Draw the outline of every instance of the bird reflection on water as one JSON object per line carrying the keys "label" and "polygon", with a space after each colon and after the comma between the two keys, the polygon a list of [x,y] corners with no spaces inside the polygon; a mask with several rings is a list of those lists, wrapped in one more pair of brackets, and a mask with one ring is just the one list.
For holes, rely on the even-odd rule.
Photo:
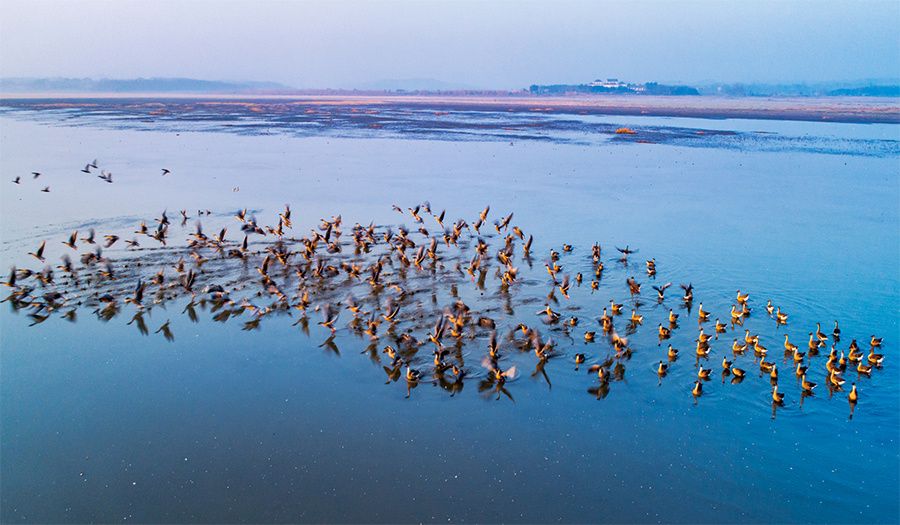
{"label": "bird reflection on water", "polygon": [[[57,316],[74,323],[81,309],[108,323],[127,310],[139,334],[175,339],[169,319],[153,330],[144,316],[170,302],[185,301],[182,312],[192,322],[200,322],[199,309],[219,324],[239,318],[244,331],[259,330],[266,320],[284,316],[297,317],[293,324],[310,337],[310,314],[320,318],[314,325],[329,334],[318,347],[339,357],[338,333],[360,338],[363,353],[384,370],[387,384],[405,382],[407,398],[421,383],[430,383],[452,396],[462,393],[466,379],[472,378],[485,398],[515,400],[508,387],[517,380],[524,361],[533,360],[532,378],[553,386],[546,364],[554,360],[574,360],[576,374],[584,363],[595,378],[587,392],[598,399],[607,398],[614,383],[626,381],[626,368],[635,353],[646,357],[634,373],[654,373],[661,386],[679,359],[679,351],[668,343],[663,364],[660,352],[634,348],[629,338],[642,329],[647,313],[630,260],[638,251],[626,245],[607,270],[600,243],[592,245],[589,257],[578,257],[578,247],[562,243],[561,251],[551,250],[545,266],[549,279],[534,276],[533,236],[512,222],[512,212],[488,224],[489,206],[470,224],[462,218],[450,224],[445,211],[434,213],[428,203],[394,211],[413,221],[413,227],[354,224],[346,236],[341,215],[324,220],[306,236],[296,237],[291,208],[286,206],[273,226],[262,226],[244,209],[235,214],[242,236],[230,241],[227,226],[209,237],[198,220],[185,246],[170,245],[172,223],[164,211],[153,229],[142,221],[135,233],[160,245],[141,249],[138,236],[127,242],[125,256],[114,260],[103,253],[121,239],[107,234],[102,249],[93,230],[83,237],[75,230],[60,243],[79,254],[80,266],[63,254],[61,266],[39,269],[13,268],[5,284],[13,292],[5,299],[15,311],[27,312],[33,327]],[[694,357],[696,380],[685,388],[699,404],[713,369],[702,364],[713,357],[711,343],[728,330],[744,329],[743,343],[735,338],[731,347],[732,361],[721,353],[721,384],[739,385],[747,373],[734,364],[751,348],[760,375],[771,383],[772,418],[791,396],[780,390],[778,363],[766,360],[769,351],[744,323],[751,318],[750,293],[738,291],[725,324],[717,318],[709,334],[703,327],[714,317],[699,302]],[[842,336],[837,320],[831,335],[825,334],[818,322],[804,353],[783,333],[785,357],[798,382],[800,409],[818,386],[807,378],[814,357],[830,342],[831,349],[824,369],[829,398],[842,391],[847,365],[861,377],[868,377],[883,363],[882,339],[870,335],[868,356],[853,339],[846,355],[836,348]],[[622,279],[629,312],[622,336],[614,325],[627,306],[611,297],[600,318],[590,318],[603,302],[593,296],[601,279]],[[653,286],[657,306],[673,300],[690,316],[695,292],[693,284],[681,284],[681,298],[666,298],[671,282]],[[672,307],[661,319],[655,321],[659,346],[682,328]],[[585,329],[582,335],[572,336],[580,325],[590,329],[597,321],[609,352],[574,352],[578,340],[587,346],[597,343],[597,331]],[[788,324],[788,314],[767,301],[765,319],[779,327]],[[545,286],[544,306],[534,314],[521,315],[520,308],[539,300]],[[647,279],[656,279],[660,266],[655,257],[645,261]],[[497,298],[479,310],[466,294]],[[859,398],[855,382],[848,395],[851,419]],[[29,256],[45,264],[46,239]],[[436,229],[431,233],[425,225],[425,214],[432,215]],[[469,354],[481,356],[479,368],[467,364]],[[595,276],[582,294],[583,274]],[[583,307],[591,308],[583,323],[576,314]],[[180,225],[185,229],[190,215],[182,209]],[[450,304],[440,305],[446,295]]]}

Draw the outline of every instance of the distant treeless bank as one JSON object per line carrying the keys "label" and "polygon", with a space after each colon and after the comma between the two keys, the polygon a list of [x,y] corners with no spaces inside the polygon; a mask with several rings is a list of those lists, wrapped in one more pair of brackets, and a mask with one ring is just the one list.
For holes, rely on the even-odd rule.
{"label": "distant treeless bank", "polygon": [[128,99],[132,100],[165,99],[228,101],[239,103],[298,103],[310,105],[386,106],[436,110],[470,110],[620,115],[668,116],[672,117],[760,119],[814,121],[854,123],[900,123],[900,99],[865,97],[779,98],[691,96],[641,96],[589,95],[555,96],[501,95],[494,96],[433,94],[425,95],[383,94],[337,95],[307,94],[247,94],[99,93],[57,94],[49,93],[17,94],[0,94],[0,107],[15,101],[49,102],[56,101],[75,107],[88,104],[91,99]]}

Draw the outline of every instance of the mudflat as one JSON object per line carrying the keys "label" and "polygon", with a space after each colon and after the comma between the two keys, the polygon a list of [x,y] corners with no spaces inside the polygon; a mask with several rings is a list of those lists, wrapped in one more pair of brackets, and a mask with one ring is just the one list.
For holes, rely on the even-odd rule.
{"label": "mudflat", "polygon": [[264,103],[268,101],[281,103],[290,102],[317,105],[339,105],[426,108],[437,110],[469,110],[591,114],[604,115],[640,115],[723,119],[728,118],[839,122],[856,123],[900,123],[900,99],[868,97],[786,97],[782,98],[695,96],[633,96],[599,95],[534,96],[514,94],[479,95],[457,94],[420,94],[412,95],[385,93],[365,94],[329,94],[299,92],[293,93],[235,94],[112,93],[30,93],[0,94],[0,104],[21,100],[54,99],[58,104],[70,100],[75,107],[90,99],[161,99],[206,100]]}

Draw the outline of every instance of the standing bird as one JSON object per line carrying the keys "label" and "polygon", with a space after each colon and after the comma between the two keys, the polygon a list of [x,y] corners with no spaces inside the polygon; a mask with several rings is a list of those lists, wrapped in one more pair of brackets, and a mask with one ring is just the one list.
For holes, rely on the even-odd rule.
{"label": "standing bird", "polygon": [[810,393],[816,388],[816,383],[807,381],[805,374],[801,376],[801,386],[804,391]]}
{"label": "standing bird", "polygon": [[778,392],[778,388],[777,384],[773,386],[772,398],[774,403],[777,404],[783,404],[784,400],[784,394]]}
{"label": "standing bird", "polygon": [[855,404],[858,400],[858,394],[855,383],[853,383],[851,389],[851,390],[848,395],[849,402]]}
{"label": "standing bird", "polygon": [[692,393],[694,397],[698,397],[702,395],[702,384],[700,380],[696,380],[694,386],[692,390]]}

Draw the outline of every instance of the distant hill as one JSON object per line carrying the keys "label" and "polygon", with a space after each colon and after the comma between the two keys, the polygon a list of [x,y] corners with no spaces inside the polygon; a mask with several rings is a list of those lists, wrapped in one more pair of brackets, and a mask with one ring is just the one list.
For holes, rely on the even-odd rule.
{"label": "distant hill", "polygon": [[860,96],[883,97],[900,97],[900,85],[886,85],[882,86],[870,86],[855,88],[836,89],[828,92],[828,96]]}
{"label": "distant hill", "polygon": [[741,83],[727,84],[717,83],[699,86],[699,91],[704,95],[718,95],[744,97],[806,97],[841,96],[900,97],[900,79],[875,79],[852,82],[832,82],[785,84]]}
{"label": "distant hill", "polygon": [[237,82],[215,81],[186,78],[152,78],[118,79],[64,78],[1,78],[0,83],[0,93],[89,93],[93,92],[104,93],[237,93],[291,90],[288,86],[272,82]]}

